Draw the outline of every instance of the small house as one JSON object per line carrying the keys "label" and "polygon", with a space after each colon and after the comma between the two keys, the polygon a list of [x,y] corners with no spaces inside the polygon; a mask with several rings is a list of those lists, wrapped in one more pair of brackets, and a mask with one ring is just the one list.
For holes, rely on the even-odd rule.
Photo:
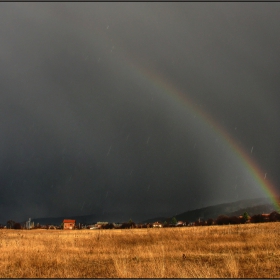
{"label": "small house", "polygon": [[75,227],[75,220],[65,219],[63,221],[63,229],[74,229]]}
{"label": "small house", "polygon": [[265,213],[261,214],[261,215],[263,219],[263,221],[267,222],[268,220],[269,222],[270,214],[263,214]]}
{"label": "small house", "polygon": [[159,227],[157,228],[162,227],[162,224],[158,222],[154,222],[156,223],[153,223],[153,227]]}
{"label": "small house", "polygon": [[109,224],[108,222],[97,222],[94,226],[97,228],[101,228]]}

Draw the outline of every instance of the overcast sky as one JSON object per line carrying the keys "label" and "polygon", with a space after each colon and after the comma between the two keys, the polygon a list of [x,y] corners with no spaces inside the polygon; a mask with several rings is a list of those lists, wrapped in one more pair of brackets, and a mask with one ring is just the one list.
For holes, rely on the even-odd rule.
{"label": "overcast sky", "polygon": [[[138,220],[164,215],[168,216],[210,205],[266,195],[264,191],[220,132],[208,123],[215,123],[240,147],[246,152],[278,190],[280,182],[279,164],[280,160],[280,54],[280,3],[116,3],[0,3],[0,87],[1,91],[0,114],[0,223],[9,220],[23,221],[29,218],[98,214],[101,219],[126,221],[130,218]],[[205,116],[210,116],[212,121],[207,120]]]}

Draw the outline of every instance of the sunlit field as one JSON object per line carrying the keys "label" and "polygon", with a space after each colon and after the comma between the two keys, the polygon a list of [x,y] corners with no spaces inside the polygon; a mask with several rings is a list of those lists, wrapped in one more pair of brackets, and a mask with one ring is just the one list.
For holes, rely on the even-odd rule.
{"label": "sunlit field", "polygon": [[14,277],[19,278],[41,278],[45,277],[52,278],[125,278],[178,278],[193,277],[212,278],[217,277],[228,278],[280,278],[280,222],[273,223],[238,225],[172,228],[90,230],[0,230],[1,239],[0,244],[0,275],[4,278]]}

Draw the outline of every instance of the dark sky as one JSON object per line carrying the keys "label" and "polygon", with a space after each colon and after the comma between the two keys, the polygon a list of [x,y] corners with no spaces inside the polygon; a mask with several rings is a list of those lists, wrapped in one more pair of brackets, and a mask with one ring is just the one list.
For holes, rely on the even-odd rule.
{"label": "dark sky", "polygon": [[[209,115],[252,159],[280,192],[279,164],[280,160],[280,18],[280,3],[105,3],[0,3],[0,87],[1,91],[0,114],[0,223],[10,219],[21,221],[30,218],[96,214],[102,220],[139,220],[164,215],[168,216],[206,206],[248,198],[264,196],[265,192],[219,132],[210,126],[204,116]],[[177,98],[179,91],[188,101]],[[201,110],[195,112],[191,102]]]}

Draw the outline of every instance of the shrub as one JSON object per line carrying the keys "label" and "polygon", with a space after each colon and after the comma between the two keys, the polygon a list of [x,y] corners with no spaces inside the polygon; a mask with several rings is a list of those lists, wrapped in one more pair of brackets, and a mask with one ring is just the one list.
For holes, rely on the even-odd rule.
{"label": "shrub", "polygon": [[224,215],[220,215],[220,217],[219,215],[216,221],[216,224],[219,225],[225,225],[230,223],[229,221],[229,217]]}
{"label": "shrub", "polygon": [[209,226],[214,224],[214,220],[211,218],[207,220],[207,225]]}
{"label": "shrub", "polygon": [[22,229],[21,225],[19,224],[21,223],[15,223],[13,228],[16,229]]}
{"label": "shrub", "polygon": [[177,224],[177,220],[176,217],[173,217],[171,220],[171,224],[175,224],[173,225]]}
{"label": "shrub", "polygon": [[243,217],[245,221],[245,222],[249,220],[250,220],[250,216],[249,215],[247,212],[244,212]]}
{"label": "shrub", "polygon": [[260,214],[256,214],[258,215],[253,215],[251,218],[251,223],[260,223],[265,222],[265,221],[264,217]]}
{"label": "shrub", "polygon": [[136,227],[134,222],[130,222],[132,223],[123,223],[120,227],[121,229],[125,229],[134,228]]}
{"label": "shrub", "polygon": [[227,219],[229,219],[229,223],[232,224],[240,224],[240,221],[238,217],[236,216],[232,216]]}
{"label": "shrub", "polygon": [[271,213],[270,213],[269,217],[269,221],[273,222],[278,221],[280,221],[280,214],[278,212],[274,211]]}

